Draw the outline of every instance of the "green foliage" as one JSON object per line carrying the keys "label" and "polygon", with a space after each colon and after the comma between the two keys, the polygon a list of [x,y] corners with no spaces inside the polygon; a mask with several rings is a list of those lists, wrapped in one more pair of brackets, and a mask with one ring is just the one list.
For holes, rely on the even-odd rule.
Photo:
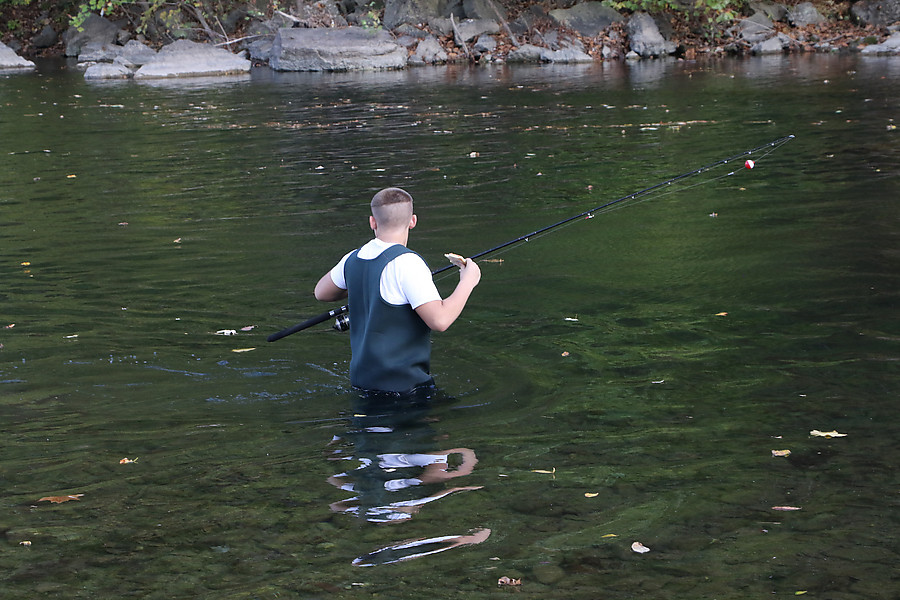
{"label": "green foliage", "polygon": [[695,23],[705,32],[707,37],[711,38],[715,37],[717,26],[735,20],[746,0],[603,0],[603,3],[617,10],[638,11],[645,11],[649,13],[672,13]]}
{"label": "green foliage", "polygon": [[366,29],[376,29],[381,27],[381,11],[374,0],[373,0],[366,4],[367,11],[363,13],[360,19],[360,25]]}

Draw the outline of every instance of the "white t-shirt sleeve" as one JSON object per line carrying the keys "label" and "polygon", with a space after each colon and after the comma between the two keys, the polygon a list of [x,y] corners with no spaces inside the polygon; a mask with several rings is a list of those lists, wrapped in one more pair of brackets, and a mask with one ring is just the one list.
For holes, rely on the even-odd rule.
{"label": "white t-shirt sleeve", "polygon": [[382,297],[386,302],[396,305],[408,304],[414,309],[428,302],[442,299],[433,281],[431,272],[422,258],[412,253],[406,253],[392,260],[386,267],[382,274],[380,290]]}
{"label": "white t-shirt sleeve", "polygon": [[347,286],[344,274],[344,267],[347,260],[352,253],[352,252],[347,253],[331,271],[331,278],[333,282],[338,288],[346,290]]}

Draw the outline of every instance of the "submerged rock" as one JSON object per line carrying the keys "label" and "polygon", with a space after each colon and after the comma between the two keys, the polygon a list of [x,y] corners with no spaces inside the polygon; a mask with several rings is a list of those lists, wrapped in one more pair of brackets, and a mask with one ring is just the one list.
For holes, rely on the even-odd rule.
{"label": "submerged rock", "polygon": [[251,66],[250,61],[221,48],[185,40],[179,40],[163,48],[148,62],[138,69],[134,75],[135,79],[213,76],[240,74],[249,73]]}

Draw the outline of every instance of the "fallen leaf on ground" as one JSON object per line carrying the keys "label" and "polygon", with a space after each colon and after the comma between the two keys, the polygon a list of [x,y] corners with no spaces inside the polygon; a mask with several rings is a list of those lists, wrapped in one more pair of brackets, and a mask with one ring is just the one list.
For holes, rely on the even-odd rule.
{"label": "fallen leaf on ground", "polygon": [[786,457],[790,455],[791,454],[791,450],[787,449],[783,450],[772,450],[772,456],[775,457]]}
{"label": "fallen leaf on ground", "polygon": [[521,585],[521,579],[515,579],[505,576],[498,578],[498,586],[517,586]]}
{"label": "fallen leaf on ground", "polygon": [[79,500],[85,494],[73,494],[75,495],[59,496],[49,496],[40,498],[39,501],[48,501],[52,503],[61,503],[66,502],[72,500]]}
{"label": "fallen leaf on ground", "polygon": [[789,506],[774,506],[773,505],[772,510],[781,511],[796,511],[801,510],[801,507]]}
{"label": "fallen leaf on ground", "polygon": [[834,430],[828,432],[824,432],[817,430],[811,430],[809,435],[816,437],[824,437],[828,438],[839,437],[844,437],[848,435],[845,433],[840,433]]}
{"label": "fallen leaf on ground", "polygon": [[631,546],[632,550],[637,553],[646,553],[650,551],[650,549],[641,543],[636,541]]}

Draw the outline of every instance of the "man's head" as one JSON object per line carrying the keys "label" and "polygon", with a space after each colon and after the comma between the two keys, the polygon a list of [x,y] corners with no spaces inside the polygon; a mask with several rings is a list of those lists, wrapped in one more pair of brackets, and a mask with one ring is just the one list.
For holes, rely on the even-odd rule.
{"label": "man's head", "polygon": [[396,230],[412,228],[415,224],[415,216],[413,212],[413,197],[407,192],[399,188],[386,188],[376,193],[371,202],[371,209],[373,217],[378,229],[387,230]]}

